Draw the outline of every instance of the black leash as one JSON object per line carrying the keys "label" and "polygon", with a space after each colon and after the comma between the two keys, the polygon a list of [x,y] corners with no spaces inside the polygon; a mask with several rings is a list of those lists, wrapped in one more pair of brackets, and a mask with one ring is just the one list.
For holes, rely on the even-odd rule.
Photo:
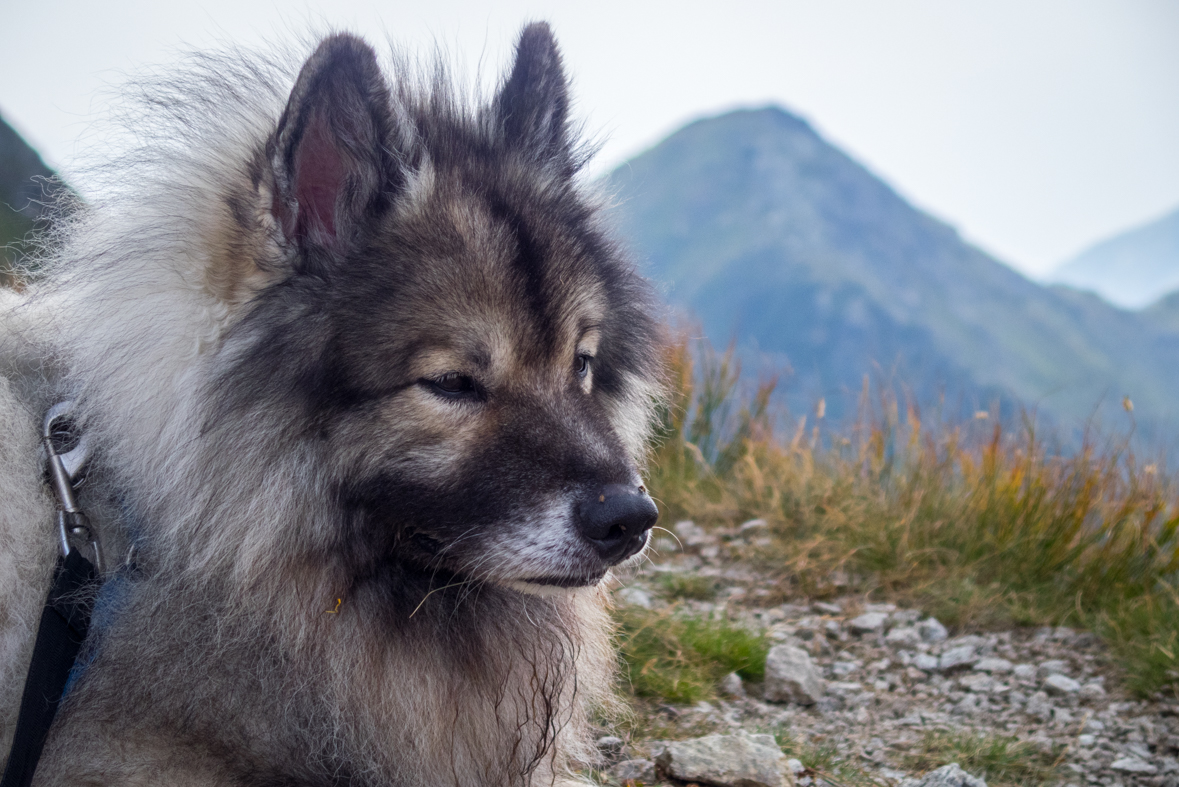
{"label": "black leash", "polygon": [[[15,733],[0,787],[29,787],[74,664],[88,633],[95,593],[101,581],[103,562],[101,548],[83,513],[78,508],[73,492],[89,456],[84,437],[68,451],[59,452],[62,441],[71,439],[69,415],[71,404],[67,402],[52,407],[44,421],[43,440],[47,454],[49,478],[61,504],[57,517],[58,536],[62,553],[57,559],[53,583],[41,616],[30,665],[24,687]],[[71,544],[71,539],[83,539],[93,551],[97,568]]]}
{"label": "black leash", "polygon": [[67,557],[58,557],[54,582],[41,616],[36,640],[23,692],[16,730],[0,787],[29,787],[51,725],[58,709],[67,680],[89,629],[94,587],[99,578],[92,564],[74,548]]}

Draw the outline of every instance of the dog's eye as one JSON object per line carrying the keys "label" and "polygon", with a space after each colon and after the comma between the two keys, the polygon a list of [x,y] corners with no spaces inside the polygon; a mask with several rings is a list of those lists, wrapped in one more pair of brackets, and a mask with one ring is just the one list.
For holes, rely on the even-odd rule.
{"label": "dog's eye", "polygon": [[436,394],[448,398],[478,398],[481,394],[480,389],[472,377],[455,372],[451,372],[434,379],[423,380]]}
{"label": "dog's eye", "polygon": [[576,373],[579,378],[583,378],[588,374],[593,358],[591,355],[584,353],[577,354],[575,369]]}

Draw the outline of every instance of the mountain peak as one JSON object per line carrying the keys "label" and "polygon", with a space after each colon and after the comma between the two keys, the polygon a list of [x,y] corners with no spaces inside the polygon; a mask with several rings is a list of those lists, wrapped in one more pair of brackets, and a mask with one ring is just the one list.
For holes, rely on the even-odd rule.
{"label": "mountain peak", "polygon": [[1112,307],[1040,286],[963,241],[953,229],[913,207],[882,180],[816,133],[809,123],[779,106],[736,110],[692,123],[608,175],[610,187],[622,200],[615,214],[620,228],[638,250],[647,274],[665,285],[671,303],[692,313],[716,344],[734,339],[748,354],[794,372],[788,384],[795,406],[806,407],[822,395],[830,407],[842,392],[857,392],[865,374],[903,379],[920,400],[934,402],[956,395],[966,412],[997,397],[1012,407],[1017,401],[1068,420],[1085,418],[1110,390],[1128,393],[1135,399],[1179,419],[1161,377],[1179,385],[1179,370],[1159,373],[1145,337],[1153,332]]}

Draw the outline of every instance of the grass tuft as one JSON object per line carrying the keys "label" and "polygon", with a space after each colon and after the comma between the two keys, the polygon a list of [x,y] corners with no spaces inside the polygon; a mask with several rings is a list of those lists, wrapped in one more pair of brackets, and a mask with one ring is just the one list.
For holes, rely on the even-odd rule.
{"label": "grass tuft", "polygon": [[952,731],[938,730],[927,732],[918,747],[904,756],[905,765],[918,772],[925,772],[955,762],[966,771],[984,780],[992,787],[1003,787],[1021,785],[1053,783],[1058,775],[1052,754],[1045,753],[1031,743],[1020,741],[1013,737],[976,734],[968,731]]}
{"label": "grass tuft", "polygon": [[729,621],[687,616],[679,610],[655,611],[625,606],[618,613],[620,646],[632,692],[639,697],[652,697],[678,704],[690,704],[715,697],[717,681],[732,672],[737,672],[745,679],[759,680],[763,679],[769,644],[764,637]]}

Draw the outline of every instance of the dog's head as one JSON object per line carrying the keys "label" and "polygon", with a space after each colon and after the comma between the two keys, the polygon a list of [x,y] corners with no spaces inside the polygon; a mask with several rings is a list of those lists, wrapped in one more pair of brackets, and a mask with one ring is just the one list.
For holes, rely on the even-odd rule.
{"label": "dog's head", "polygon": [[424,93],[386,79],[368,45],[345,34],[327,38],[305,64],[273,134],[253,167],[251,193],[229,203],[238,225],[268,239],[271,257],[260,256],[261,279],[225,344],[218,387],[224,412],[284,412],[291,441],[332,481],[330,495],[338,517],[336,532],[315,534],[323,548],[345,553],[357,572],[377,571],[390,561],[533,590],[588,586],[643,548],[658,513],[638,474],[659,385],[658,332],[650,290],[610,240],[575,180],[581,157],[569,127],[567,85],[558,51],[547,25],[524,29],[513,66],[491,103],[475,112],[461,108],[441,86]]}

